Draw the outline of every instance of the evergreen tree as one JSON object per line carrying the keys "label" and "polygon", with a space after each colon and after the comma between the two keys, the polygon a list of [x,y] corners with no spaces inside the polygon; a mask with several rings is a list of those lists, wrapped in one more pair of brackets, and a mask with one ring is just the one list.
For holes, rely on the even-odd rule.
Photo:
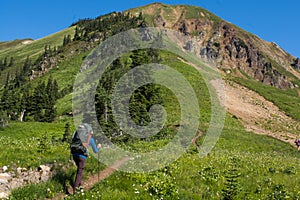
{"label": "evergreen tree", "polygon": [[69,123],[66,123],[65,128],[64,134],[63,135],[62,142],[65,142],[70,143],[71,141],[70,131],[70,127]]}
{"label": "evergreen tree", "polygon": [[235,163],[231,164],[230,163],[230,167],[225,173],[225,187],[222,191],[223,196],[223,200],[231,200],[236,199],[236,198],[240,191],[240,186],[239,182],[240,172],[239,174],[237,167],[236,169]]}
{"label": "evergreen tree", "polygon": [[1,58],[0,63],[0,73],[3,69],[4,70],[3,62]]}
{"label": "evergreen tree", "polygon": [[14,58],[12,57],[11,56],[10,61],[8,65],[8,67],[12,67],[14,64]]}
{"label": "evergreen tree", "polygon": [[35,89],[33,93],[32,102],[32,114],[34,118],[35,121],[44,121],[44,110],[46,102],[45,88],[45,84],[46,83],[42,82],[38,84],[38,85]]}
{"label": "evergreen tree", "polygon": [[25,61],[22,69],[22,73],[24,77],[29,75],[30,70],[31,66],[31,61],[28,55]]}
{"label": "evergreen tree", "polygon": [[55,119],[56,114],[56,110],[54,106],[55,105],[49,105],[45,110],[45,114],[43,119],[44,119],[45,122],[53,122]]}
{"label": "evergreen tree", "polygon": [[23,75],[19,69],[17,69],[16,74],[15,81],[14,79],[15,84],[15,88],[17,88],[21,86],[21,85],[25,80]]}
{"label": "evergreen tree", "polygon": [[7,57],[4,58],[3,67],[6,68],[8,64],[7,63]]}
{"label": "evergreen tree", "polygon": [[31,85],[27,86],[23,89],[22,94],[21,100],[20,103],[20,112],[23,113],[23,116],[20,117],[21,121],[26,121],[26,116],[28,116],[27,112],[28,113],[30,113],[32,111],[31,108],[31,99],[30,90],[30,86]]}
{"label": "evergreen tree", "polygon": [[63,42],[63,46],[67,45],[67,44],[71,43],[72,39],[71,41],[71,35],[66,35],[68,36],[64,36]]}
{"label": "evergreen tree", "polygon": [[58,84],[56,80],[54,80],[52,86],[52,92],[56,101],[58,99],[60,98],[59,88]]}
{"label": "evergreen tree", "polygon": [[6,86],[3,92],[3,94],[1,98],[1,110],[6,111],[6,112],[12,120],[16,120],[18,118],[19,110],[19,106],[20,98],[19,93],[14,92],[12,85],[7,85],[9,86]]}
{"label": "evergreen tree", "polygon": [[44,49],[44,53],[43,56],[46,57],[51,56],[52,52],[51,46],[49,45],[45,45]]}
{"label": "evergreen tree", "polygon": [[9,91],[11,91],[9,87],[6,85],[5,85],[3,93],[1,99],[1,110],[6,111],[8,111],[10,108],[10,102],[9,104],[10,100],[11,92]]}
{"label": "evergreen tree", "polygon": [[7,126],[9,121],[8,115],[7,115],[6,111],[0,110],[0,128],[3,128]]}
{"label": "evergreen tree", "polygon": [[5,83],[4,88],[6,88],[10,85],[9,84],[11,77],[9,71],[6,76],[6,80]]}
{"label": "evergreen tree", "polygon": [[73,41],[80,40],[79,31],[79,29],[77,25],[75,28],[75,32],[74,36]]}
{"label": "evergreen tree", "polygon": [[48,80],[47,87],[46,85],[45,91],[46,95],[45,100],[46,100],[45,105],[45,114],[44,118],[46,122],[50,122],[54,121],[55,115],[56,117],[56,113],[55,106],[56,98],[58,91],[55,91],[56,87],[54,90],[54,82],[52,77],[50,76]]}
{"label": "evergreen tree", "polygon": [[[115,132],[119,132],[116,124],[112,115],[111,95],[118,80],[131,69],[137,66],[153,62],[154,58],[156,60],[158,58],[150,56],[146,50],[139,50],[131,53],[115,60],[104,74],[101,79],[98,86],[97,91],[95,98],[96,104],[96,111],[97,117],[100,122],[103,126],[103,129],[109,132],[105,134],[112,134],[116,135]],[[150,121],[149,111],[153,104],[162,104],[161,92],[160,88],[154,84],[147,84],[147,85],[140,87],[133,93],[129,103],[129,111],[131,119],[137,124],[142,125],[147,125]],[[125,85],[121,88],[126,92],[129,87],[138,88],[134,84],[138,84],[146,79],[151,83],[152,81],[151,74],[148,70],[141,69],[133,76],[131,81],[127,81],[128,85]],[[117,114],[123,115],[122,110],[117,110]],[[124,106],[115,105],[116,110],[117,109]],[[153,55],[158,55],[158,53],[153,53]],[[124,137],[123,139],[128,139],[128,137]]]}
{"label": "evergreen tree", "polygon": [[53,89],[53,79],[51,75],[48,79],[46,88],[45,89],[45,90],[48,100],[50,99],[51,101],[53,98],[53,93],[52,95]]}

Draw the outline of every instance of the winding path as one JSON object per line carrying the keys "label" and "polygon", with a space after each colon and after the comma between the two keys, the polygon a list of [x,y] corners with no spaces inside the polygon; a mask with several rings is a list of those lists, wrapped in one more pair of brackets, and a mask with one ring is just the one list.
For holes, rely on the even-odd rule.
{"label": "winding path", "polygon": [[[87,180],[86,179],[83,183],[83,187],[87,190],[91,189],[96,183],[103,180],[111,175],[117,170],[125,163],[127,162],[129,158],[128,157],[124,157],[124,158],[120,160],[115,162],[113,165],[106,168],[102,171],[101,171],[99,175],[98,174],[90,175]],[[199,144],[198,146],[197,141],[203,134],[204,133],[200,130],[198,130],[198,134],[191,140],[192,144],[197,148],[199,148]],[[59,193],[51,200],[61,200],[65,198],[65,197],[69,195],[64,193]],[[71,193],[71,192],[72,191],[68,192]]]}
{"label": "winding path", "polygon": [[199,149],[200,148],[198,144],[197,145],[197,141],[203,134],[204,133],[200,130],[198,130],[198,134],[192,139],[192,143],[195,147]]}
{"label": "winding path", "polygon": [[[125,157],[124,158],[120,160],[115,162],[113,165],[106,168],[104,170],[100,172],[99,177],[98,174],[92,175],[90,175],[86,181],[83,181],[83,187],[87,190],[91,189],[95,184],[102,180],[103,180],[111,175],[117,170],[118,170],[120,166],[122,166],[126,161],[127,163],[128,159],[129,158]],[[59,193],[51,200],[61,200],[65,198],[65,197],[69,195],[65,193]]]}

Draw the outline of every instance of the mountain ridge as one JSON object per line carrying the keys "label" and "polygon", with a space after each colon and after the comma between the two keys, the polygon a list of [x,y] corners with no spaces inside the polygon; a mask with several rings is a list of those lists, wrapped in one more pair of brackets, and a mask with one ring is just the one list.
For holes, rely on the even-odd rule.
{"label": "mountain ridge", "polygon": [[[168,28],[178,31],[196,38],[199,42],[201,49],[200,53],[203,59],[225,70],[229,69],[236,70],[240,72],[237,76],[243,76],[243,72],[257,80],[262,82],[282,89],[289,88],[299,87],[299,81],[296,77],[300,78],[300,72],[292,69],[299,69],[299,59],[286,52],[274,42],[268,42],[263,40],[257,36],[242,29],[237,26],[222,19],[200,7],[183,5],[167,5],[159,3],[154,3],[141,7],[125,11],[137,14],[141,12],[146,15],[147,22],[152,26]],[[192,51],[194,44],[186,44]],[[147,18],[147,15],[152,16]]]}
{"label": "mountain ridge", "polygon": [[[130,9],[123,12],[115,12],[98,17],[94,19],[84,19],[72,24],[73,26],[27,45],[26,48],[34,49],[35,53],[30,52],[30,56],[40,54],[39,59],[35,61],[30,73],[30,81],[43,76],[53,69],[58,70],[60,65],[73,57],[82,53],[85,54],[114,32],[122,31],[122,24],[107,25],[104,23],[110,23],[109,18],[121,19],[123,14],[123,20],[132,20],[136,27],[143,25],[167,28],[177,31],[194,39],[178,44],[184,49],[200,55],[201,59],[208,63],[218,67],[226,79],[233,79],[240,78],[246,81],[253,80],[282,89],[296,89],[300,86],[299,79],[300,75],[297,68],[300,66],[300,61],[296,58],[286,52],[274,43],[264,41],[258,37],[216,16],[203,8],[189,5],[168,5],[160,3],[155,3],[136,8]],[[18,53],[20,59],[25,60],[27,51],[24,47],[23,49],[9,49],[11,55]],[[2,80],[6,80],[5,72],[16,70],[15,68],[6,68],[2,74]],[[63,47],[50,46],[49,42],[55,45],[61,43]],[[37,43],[42,43],[38,48],[32,46]],[[101,24],[101,28],[93,27],[98,24]],[[70,87],[71,83],[61,83]],[[0,51],[0,60],[2,55],[7,55]]]}
{"label": "mountain ridge", "polygon": [[[151,26],[168,28],[196,38],[200,42],[196,45],[200,46],[200,52],[196,52],[206,61],[221,68],[225,72],[231,71],[233,76],[241,76],[245,78],[245,74],[249,75],[250,77],[262,82],[282,89],[299,87],[300,67],[300,59],[293,56],[280,47],[274,42],[267,42],[255,35],[246,31],[235,25],[222,19],[209,11],[200,7],[189,5],[168,5],[157,2],[151,4],[136,8],[126,10],[122,13],[129,13],[136,16],[143,12],[146,22]],[[189,51],[195,51],[193,43],[183,44]],[[4,59],[5,55],[1,55],[1,48],[0,50],[0,58]],[[114,13],[110,13],[102,16],[111,15]]]}
{"label": "mountain ridge", "polygon": [[[0,70],[3,86],[0,90],[0,137],[3,142],[0,162],[4,165],[28,167],[46,163],[56,164],[54,170],[60,175],[44,185],[37,184],[12,192],[12,198],[44,199],[54,197],[62,192],[72,181],[70,175],[73,168],[69,160],[69,145],[68,140],[75,129],[74,114],[81,114],[74,104],[78,99],[74,93],[89,90],[88,84],[74,90],[74,83],[78,74],[83,72],[86,67],[92,67],[92,63],[82,63],[99,44],[114,35],[131,29],[146,28],[151,26],[168,27],[187,39],[178,43],[183,51],[194,52],[204,64],[217,66],[224,81],[224,87],[214,86],[214,80],[205,83],[199,67],[172,52],[150,49],[133,51],[114,60],[101,78],[95,74],[99,80],[94,105],[84,102],[87,109],[95,107],[97,118],[105,135],[114,145],[108,144],[102,140],[102,131],[94,131],[96,138],[104,147],[101,153],[101,162],[113,155],[104,153],[117,146],[134,153],[154,152],[163,148],[176,137],[178,127],[186,127],[186,122],[181,119],[181,105],[177,96],[168,88],[158,88],[154,85],[145,86],[145,91],[141,87],[133,92],[129,108],[132,118],[136,124],[145,124],[149,123],[148,108],[154,105],[162,105],[168,115],[161,132],[146,138],[135,138],[124,131],[115,123],[111,105],[112,91],[116,83],[135,67],[152,63],[156,63],[168,66],[182,74],[196,94],[201,115],[198,128],[194,134],[204,133],[193,139],[183,155],[173,163],[149,174],[145,173],[138,174],[118,172],[107,180],[81,194],[81,198],[90,199],[100,198],[105,199],[130,199],[135,196],[141,199],[202,199],[220,199],[230,193],[232,179],[235,193],[230,198],[242,199],[299,198],[299,154],[295,148],[293,142],[300,132],[300,114],[296,108],[300,107],[300,100],[297,87],[297,67],[300,60],[290,56],[274,43],[266,42],[200,8],[189,6],[172,6],[159,4],[153,5],[122,12],[115,12],[92,19],[79,20],[70,27],[58,33],[26,45],[19,49],[12,46],[7,54],[0,51],[0,61],[4,55],[14,56],[14,64],[8,64],[4,70]],[[208,90],[209,86],[226,92],[226,117],[219,136],[208,156],[204,157],[200,155],[208,137],[210,127],[216,125],[212,118],[212,95]],[[95,173],[99,163],[96,159],[90,159],[85,172]],[[139,156],[129,159],[131,170]],[[263,80],[259,79],[259,72],[267,69]],[[174,80],[174,86],[183,91],[181,85]],[[154,161],[150,157],[149,164]],[[91,77],[87,76],[87,83]],[[258,74],[254,77],[256,69]]]}

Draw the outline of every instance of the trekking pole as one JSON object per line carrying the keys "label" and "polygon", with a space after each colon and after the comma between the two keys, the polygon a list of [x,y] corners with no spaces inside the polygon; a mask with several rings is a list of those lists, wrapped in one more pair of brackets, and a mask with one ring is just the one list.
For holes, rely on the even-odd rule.
{"label": "trekking pole", "polygon": [[98,150],[98,184],[100,180],[100,150]]}

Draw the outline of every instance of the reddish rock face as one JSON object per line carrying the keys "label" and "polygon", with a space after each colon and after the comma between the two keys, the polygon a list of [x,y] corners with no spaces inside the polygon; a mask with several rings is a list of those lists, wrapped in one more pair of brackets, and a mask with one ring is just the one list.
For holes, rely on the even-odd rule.
{"label": "reddish rock face", "polygon": [[213,64],[225,71],[228,69],[235,69],[236,73],[232,73],[229,75],[243,77],[248,76],[263,83],[280,88],[291,88],[295,87],[288,75],[290,73],[296,73],[290,69],[292,67],[297,70],[300,70],[300,60],[287,53],[276,44],[272,42],[266,42],[254,35],[245,31],[234,25],[223,20],[203,9],[199,7],[179,6],[169,6],[161,4],[153,4],[143,8],[141,12],[153,16],[153,26],[168,28],[181,32],[185,35],[194,38],[197,44],[189,42],[181,44],[184,49],[199,53],[201,58],[208,62]]}

